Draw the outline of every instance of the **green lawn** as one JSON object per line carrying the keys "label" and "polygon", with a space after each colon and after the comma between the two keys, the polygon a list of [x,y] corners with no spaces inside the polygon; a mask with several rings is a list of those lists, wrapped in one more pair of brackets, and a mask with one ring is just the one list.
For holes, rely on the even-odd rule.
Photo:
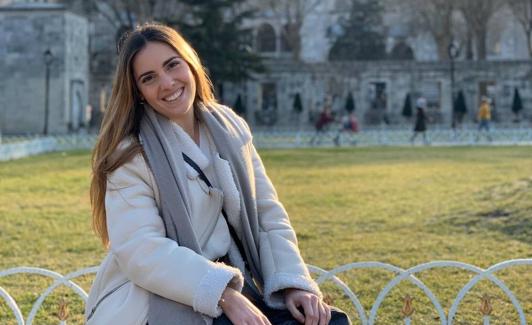
{"label": "green lawn", "polygon": [[[265,150],[261,151],[264,162],[297,231],[301,250],[307,262],[326,268],[359,261],[380,261],[406,268],[433,260],[456,260],[484,267],[509,259],[532,257],[532,153],[531,147],[460,147],[456,148],[382,148]],[[90,229],[88,190],[89,178],[89,152],[69,152],[45,155],[0,164],[0,269],[24,265],[48,268],[64,274],[85,267],[97,265],[104,255],[104,251]],[[466,297],[460,307],[455,324],[481,324],[480,297],[486,293],[492,297],[493,309],[492,324],[518,324],[518,318],[507,297],[493,285],[483,282]],[[393,290],[379,311],[378,324],[401,324],[402,297],[408,294],[414,297],[413,324],[439,324],[436,311],[419,289],[405,283]],[[471,277],[470,273],[453,269],[423,272],[419,277],[431,288],[447,311],[459,290]],[[339,276],[352,287],[368,312],[379,291],[394,277],[388,271],[349,271]],[[31,304],[51,282],[37,276],[11,276],[0,280],[0,284],[22,305],[25,316],[30,312]],[[514,291],[527,315],[527,321],[532,322],[532,267],[514,267],[496,274]],[[45,301],[45,311],[39,313],[35,324],[57,324],[57,302],[62,296],[75,297],[65,289],[58,291]],[[358,323],[355,311],[335,288],[325,284],[329,298],[352,315],[354,324]],[[74,299],[70,307],[69,325],[81,323],[81,309],[79,300]],[[11,324],[8,306],[0,303],[0,324]],[[87,291],[92,276],[80,280]]]}

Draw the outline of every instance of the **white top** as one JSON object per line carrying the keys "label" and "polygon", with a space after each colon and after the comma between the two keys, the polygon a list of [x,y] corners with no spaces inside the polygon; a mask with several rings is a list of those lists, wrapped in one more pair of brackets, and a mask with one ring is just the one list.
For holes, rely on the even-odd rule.
{"label": "white top", "polygon": [[194,211],[194,207],[201,206],[205,206],[211,204],[213,200],[220,200],[220,204],[223,204],[223,193],[218,185],[219,181],[213,166],[213,157],[219,157],[216,148],[209,132],[200,122],[199,126],[200,143],[199,147],[188,134],[178,125],[174,123],[176,136],[179,143],[183,147],[179,149],[192,159],[201,169],[207,177],[213,186],[213,188],[209,188],[200,178],[195,169],[186,163],[186,174],[190,181],[186,183],[191,187],[198,187],[202,190],[195,192],[204,194],[190,196],[191,204],[192,226],[202,250],[202,255],[211,260],[226,255],[229,249],[231,242],[230,234],[227,223],[221,212],[221,205],[218,215],[214,218],[210,215],[203,214],[201,215]]}

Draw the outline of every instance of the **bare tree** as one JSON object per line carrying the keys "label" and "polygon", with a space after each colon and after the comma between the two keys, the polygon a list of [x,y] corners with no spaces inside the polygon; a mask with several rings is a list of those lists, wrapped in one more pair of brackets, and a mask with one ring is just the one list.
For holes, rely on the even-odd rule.
{"label": "bare tree", "polygon": [[532,0],[509,0],[508,4],[514,15],[523,29],[526,35],[528,54],[529,52],[529,58],[532,58]]}
{"label": "bare tree", "polygon": [[485,60],[487,56],[487,34],[489,21],[496,12],[504,5],[505,1],[503,0],[459,0],[458,6],[464,17],[468,30],[474,41],[477,57],[480,60]]}
{"label": "bare tree", "polygon": [[268,0],[263,2],[259,0],[259,5],[262,9],[271,10],[275,16],[283,25],[281,35],[284,39],[292,51],[293,57],[296,60],[300,60],[301,46],[301,30],[306,18],[311,14],[315,12],[318,6],[322,2],[319,0]]}
{"label": "bare tree", "polygon": [[415,14],[412,18],[411,23],[415,29],[423,31],[429,31],[436,43],[438,56],[440,60],[444,60],[448,59],[448,47],[453,39],[453,14],[456,8],[457,0],[409,0],[401,3],[403,7],[400,9],[404,11],[412,11],[412,8],[416,8]]}
{"label": "bare tree", "polygon": [[[155,20],[160,21],[165,21],[171,18],[174,19],[181,14],[187,11],[181,9],[185,6],[180,1],[148,0],[89,0],[80,2],[83,12],[90,15],[100,15],[112,26],[117,30],[121,28],[133,29],[136,25]],[[78,2],[77,0],[65,0],[62,2],[72,4]]]}

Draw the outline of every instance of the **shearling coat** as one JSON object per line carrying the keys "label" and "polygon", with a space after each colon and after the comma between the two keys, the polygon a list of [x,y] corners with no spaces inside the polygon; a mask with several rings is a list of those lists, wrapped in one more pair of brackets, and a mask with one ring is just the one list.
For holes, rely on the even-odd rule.
{"label": "shearling coat", "polygon": [[[206,325],[221,313],[218,302],[227,285],[241,291],[243,283],[243,265],[241,257],[233,242],[229,251],[230,260],[239,268],[211,261],[212,256],[201,256],[166,237],[163,223],[158,211],[160,205],[158,189],[154,177],[142,155],[138,155],[109,176],[105,203],[110,244],[109,252],[102,264],[94,282],[87,302],[85,315],[89,324],[145,324],[147,319],[149,291],[164,297],[193,307],[195,311],[204,315]],[[241,157],[249,174],[257,212],[259,233],[258,242],[253,244],[259,255],[264,297],[267,304],[275,308],[284,308],[284,298],[280,290],[287,288],[297,288],[309,291],[321,296],[320,290],[311,278],[298,250],[296,237],[285,210],[280,202],[259,156],[252,143],[251,133],[246,123],[229,109],[221,106],[216,108],[216,112],[238,129],[227,138],[236,142],[231,145],[241,146]],[[208,216],[220,220],[220,203],[224,206],[230,222],[241,238],[245,238],[240,221],[242,204],[233,169],[228,161],[215,154],[210,162],[218,178],[222,197],[210,199],[206,205],[200,197],[205,194],[203,182],[191,170],[187,170],[187,184],[192,205],[192,219]],[[195,161],[202,161],[200,154],[188,148]],[[183,150],[190,144],[185,140]],[[202,162],[201,169],[207,166]]]}

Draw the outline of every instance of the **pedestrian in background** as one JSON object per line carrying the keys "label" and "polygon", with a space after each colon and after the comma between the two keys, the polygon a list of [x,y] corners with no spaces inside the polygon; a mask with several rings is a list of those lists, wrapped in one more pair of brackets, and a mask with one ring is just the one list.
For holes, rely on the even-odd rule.
{"label": "pedestrian in background", "polygon": [[340,146],[341,142],[342,134],[346,133],[349,135],[351,144],[355,145],[357,140],[353,137],[359,130],[358,121],[354,112],[350,112],[350,113],[342,118],[341,125],[339,129],[337,134],[334,139],[335,146]]}
{"label": "pedestrian in background", "polygon": [[492,141],[492,138],[490,132],[491,110],[490,99],[486,96],[482,96],[480,106],[477,115],[477,119],[479,124],[478,127],[478,131],[476,141],[479,141],[483,130],[485,130],[486,136],[488,141]]}
{"label": "pedestrian in background", "polygon": [[311,138],[310,143],[311,145],[320,144],[322,136],[324,136],[326,131],[328,130],[329,124],[334,121],[334,117],[332,113],[332,109],[330,104],[326,103],[315,124],[315,135]]}
{"label": "pedestrian in background", "polygon": [[428,119],[426,111],[427,109],[427,100],[423,97],[419,97],[416,102],[416,113],[413,134],[410,140],[413,145],[418,134],[422,135],[424,143],[428,146],[429,142],[426,133],[427,129],[427,125]]}

